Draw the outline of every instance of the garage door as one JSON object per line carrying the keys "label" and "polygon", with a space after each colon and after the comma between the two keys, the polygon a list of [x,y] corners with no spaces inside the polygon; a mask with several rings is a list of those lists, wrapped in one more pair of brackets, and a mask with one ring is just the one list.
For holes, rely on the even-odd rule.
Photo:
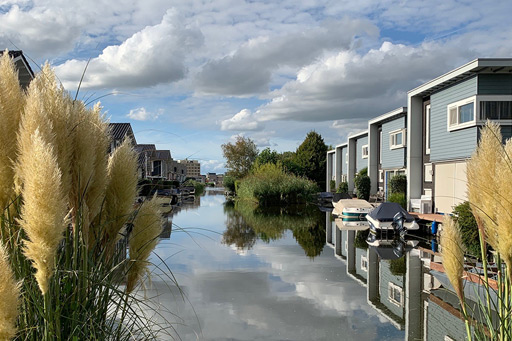
{"label": "garage door", "polygon": [[467,198],[466,191],[467,180],[466,179],[466,162],[459,162],[455,163],[435,164],[435,204],[437,212],[446,213],[452,213],[453,207],[468,199]]}

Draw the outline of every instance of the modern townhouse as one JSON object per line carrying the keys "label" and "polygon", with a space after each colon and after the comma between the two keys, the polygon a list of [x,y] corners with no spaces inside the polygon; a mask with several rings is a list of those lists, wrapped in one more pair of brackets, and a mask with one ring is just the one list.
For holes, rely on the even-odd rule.
{"label": "modern townhouse", "polygon": [[331,150],[327,152],[327,168],[326,187],[328,192],[331,191],[335,191],[336,188],[331,188],[331,180],[335,180],[337,184],[338,181],[336,177],[336,165],[335,167],[336,150]]}
{"label": "modern townhouse", "polygon": [[366,130],[353,135],[348,137],[348,168],[347,177],[349,193],[354,190],[354,179],[357,173],[363,169],[368,167],[369,146],[368,145],[368,130]]}
{"label": "modern townhouse", "polygon": [[371,189],[370,194],[380,193],[385,198],[387,198],[389,182],[394,175],[405,174],[406,162],[406,135],[407,107],[401,107],[392,111],[377,117],[369,121],[368,130],[368,143],[369,147],[368,166],[368,175],[371,181]]}
{"label": "modern townhouse", "polygon": [[[31,81],[35,77],[34,73],[29,64],[22,51],[20,49],[16,51],[10,51],[8,52],[18,72],[18,77],[20,85],[25,89],[27,88]],[[0,51],[0,55],[1,57],[5,51]]]}
{"label": "modern townhouse", "polygon": [[504,138],[509,138],[512,134],[512,59],[477,59],[424,84],[408,92],[407,141],[407,168],[408,188],[407,192],[409,209],[417,209],[425,213],[435,212],[450,213],[454,206],[466,200],[466,163],[477,146],[481,126],[489,119],[497,122],[501,125]]}
{"label": "modern townhouse", "polygon": [[344,143],[336,146],[335,153],[336,154],[335,161],[335,168],[336,186],[338,187],[341,182],[348,182],[348,144]]}

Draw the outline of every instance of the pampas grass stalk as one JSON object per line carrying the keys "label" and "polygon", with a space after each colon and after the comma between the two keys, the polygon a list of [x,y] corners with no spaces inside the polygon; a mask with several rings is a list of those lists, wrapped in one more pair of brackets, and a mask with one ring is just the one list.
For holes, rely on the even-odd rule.
{"label": "pampas grass stalk", "polygon": [[19,283],[16,283],[14,276],[9,263],[7,252],[2,243],[0,243],[0,340],[10,340],[16,335],[16,320],[18,316],[18,301],[20,293]]}
{"label": "pampas grass stalk", "polygon": [[147,271],[148,259],[151,253],[156,246],[159,240],[159,235],[161,234],[163,222],[159,208],[159,204],[156,200],[156,194],[152,200],[144,202],[137,213],[133,223],[133,229],[129,237],[130,257],[130,264],[127,279],[127,293],[132,292],[136,285]]}
{"label": "pampas grass stalk", "polygon": [[468,340],[472,339],[465,302],[463,286],[464,254],[462,247],[462,240],[460,235],[460,231],[453,221],[451,217],[445,216],[443,223],[443,227],[440,244],[441,244],[441,248],[442,262],[448,278],[454,289],[458,297],[465,319],[466,329]]}
{"label": "pampas grass stalk", "polygon": [[35,276],[40,289],[43,295],[47,293],[49,280],[53,273],[55,266],[55,257],[58,245],[63,238],[63,234],[68,224],[67,217],[67,203],[61,185],[61,172],[58,167],[57,159],[51,146],[43,140],[38,129],[31,138],[31,157],[25,157],[20,165],[32,176],[25,178],[23,189],[23,204],[20,224],[27,235],[28,239],[25,244],[24,253],[33,263],[34,267],[37,271]]}
{"label": "pampas grass stalk", "polygon": [[123,227],[130,218],[137,193],[137,168],[138,164],[137,155],[133,149],[131,140],[128,137],[112,154],[109,159],[107,168],[108,182],[106,189],[105,204],[105,210],[106,220],[104,227],[103,244],[110,253],[115,243],[119,240]]}
{"label": "pampas grass stalk", "polygon": [[18,80],[18,75],[7,49],[0,58],[0,112],[2,113],[0,123],[0,163],[0,209],[3,210],[13,198],[14,192],[13,184],[14,174],[13,163],[16,159],[17,154],[16,145],[16,133],[18,129],[19,122],[24,105],[24,95]]}

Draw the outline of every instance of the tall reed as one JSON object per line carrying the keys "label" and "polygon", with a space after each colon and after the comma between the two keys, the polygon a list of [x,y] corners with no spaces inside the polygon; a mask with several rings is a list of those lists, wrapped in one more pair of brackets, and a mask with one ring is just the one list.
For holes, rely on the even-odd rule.
{"label": "tall reed", "polygon": [[[156,243],[161,221],[154,217],[151,227],[138,223],[134,204],[137,191],[137,159],[129,140],[125,142],[109,156],[108,149],[110,142],[108,123],[102,114],[99,104],[90,110],[81,102],[73,100],[58,83],[49,65],[45,65],[24,94],[19,87],[14,65],[5,52],[0,62],[0,108],[2,112],[0,123],[0,205],[0,339],[53,340],[110,339],[114,340],[153,339],[161,328],[145,317],[143,313],[148,306],[141,298],[131,292],[144,278],[144,268],[134,276],[129,270],[134,258],[144,266]],[[139,237],[131,237],[146,247],[137,254],[134,250],[132,260],[126,259],[126,244],[129,237],[129,227],[135,217]],[[140,211],[151,209],[147,216],[155,216],[154,204],[146,203]],[[130,279],[130,289],[126,289],[126,280]]]}

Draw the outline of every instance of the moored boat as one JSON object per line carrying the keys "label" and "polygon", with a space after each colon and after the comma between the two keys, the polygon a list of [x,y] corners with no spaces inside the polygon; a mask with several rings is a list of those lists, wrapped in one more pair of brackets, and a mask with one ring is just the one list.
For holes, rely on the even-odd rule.
{"label": "moored boat", "polygon": [[364,200],[356,199],[342,199],[334,203],[333,215],[334,214],[341,218],[347,219],[364,220],[367,214],[373,210],[373,206]]}
{"label": "moored boat", "polygon": [[369,221],[371,230],[391,230],[403,233],[408,230],[418,230],[419,226],[413,217],[398,204],[396,203],[386,202],[381,204],[366,215],[366,219]]}

